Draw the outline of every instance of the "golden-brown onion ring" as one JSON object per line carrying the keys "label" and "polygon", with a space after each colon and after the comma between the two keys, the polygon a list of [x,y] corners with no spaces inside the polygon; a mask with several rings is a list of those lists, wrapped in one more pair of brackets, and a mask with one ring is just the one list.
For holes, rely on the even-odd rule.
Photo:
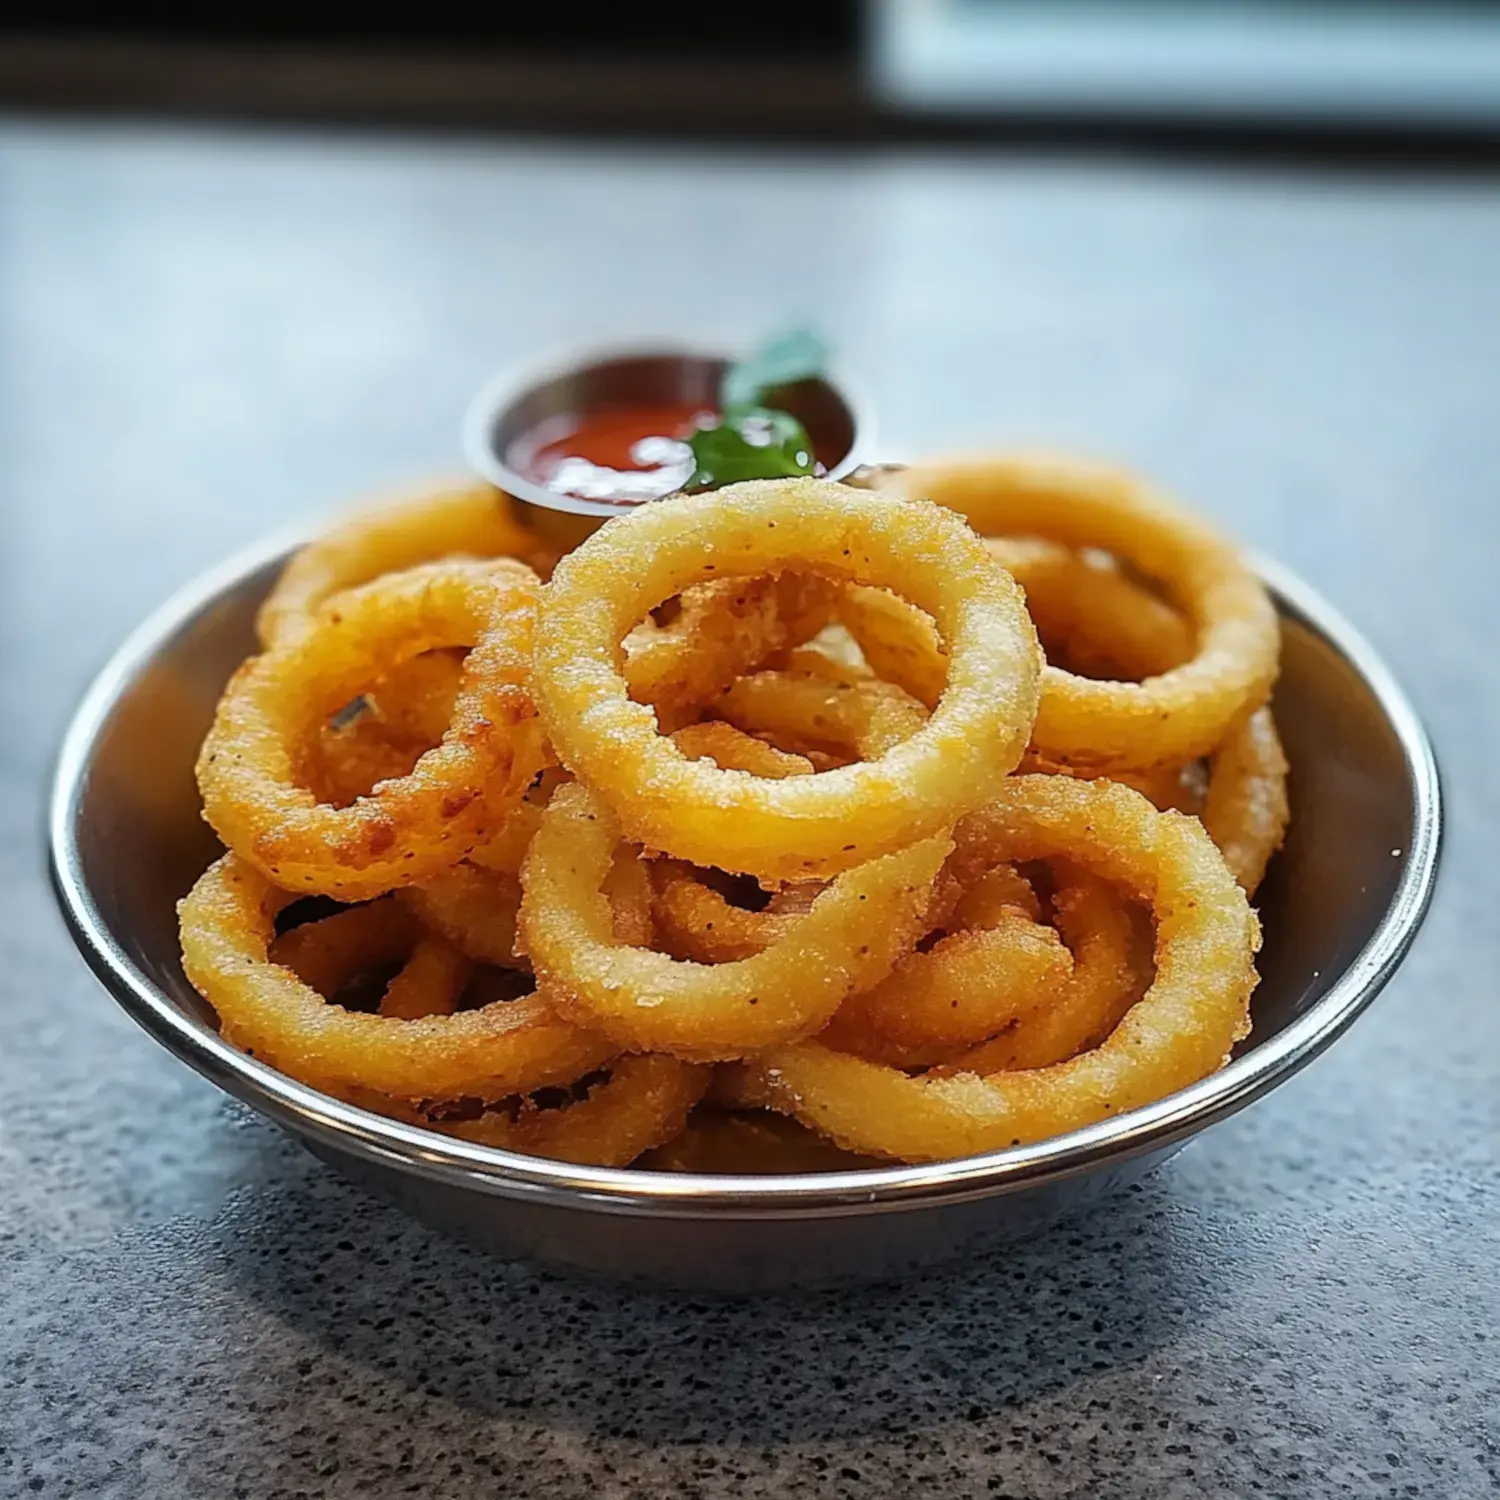
{"label": "golden-brown onion ring", "polygon": [[[1287,788],[1288,766],[1269,704],[1234,725],[1206,764],[1194,761],[1185,767],[1163,766],[1147,771],[1114,771],[1110,778],[1137,789],[1162,810],[1172,809],[1200,817],[1246,894],[1254,896],[1270,860],[1282,843],[1291,816]],[[1046,761],[1029,753],[1022,761],[1022,771],[1088,777],[1087,770]]]}
{"label": "golden-brown onion ring", "polygon": [[1149,937],[1127,903],[1107,883],[1079,873],[1061,884],[1053,899],[1053,917],[1075,959],[1072,976],[1050,1002],[1023,1014],[1010,1029],[959,1057],[942,1073],[987,1073],[1042,1068],[1064,1061],[1104,1040],[1147,989],[1152,973]]}
{"label": "golden-brown onion ring", "polygon": [[958,511],[985,535],[1038,536],[1074,547],[1104,549],[1160,584],[1196,632],[1193,659],[1144,683],[1095,681],[1047,667],[1032,741],[1043,755],[1078,766],[1137,768],[1187,761],[1211,752],[1239,717],[1264,703],[1275,680],[1280,646],[1276,613],[1261,583],[1232,547],[1211,528],[1119,471],[1062,458],[1016,457],[933,462],[882,477],[882,488],[889,493],[926,498]]}
{"label": "golden-brown onion ring", "polygon": [[951,930],[991,926],[1000,912],[1008,908],[1017,911],[1033,922],[1042,922],[1042,912],[1035,888],[1013,865],[1000,864],[982,874],[963,889],[954,907],[952,920],[943,924]]}
{"label": "golden-brown onion ring", "polygon": [[[515,873],[466,861],[396,894],[421,920],[472,960],[503,968],[527,968],[526,959],[517,953],[516,938],[521,895],[519,864]],[[645,947],[653,938],[652,895],[647,876],[634,857],[616,859],[603,885],[612,907],[615,939],[626,946]],[[539,827],[542,809],[526,807],[536,815],[532,827]]]}
{"label": "golden-brown onion ring", "polygon": [[1282,843],[1290,817],[1287,784],[1288,766],[1270,708],[1266,705],[1236,726],[1213,755],[1202,815],[1203,824],[1223,853],[1226,864],[1249,896],[1255,894],[1270,859]]}
{"label": "golden-brown onion ring", "polygon": [[823,893],[783,939],[756,956],[713,967],[676,960],[666,954],[622,946],[612,931],[610,906],[600,887],[619,840],[619,824],[601,797],[577,782],[555,793],[525,861],[520,924],[523,942],[537,976],[539,993],[561,1014],[612,1036],[624,1047],[707,1061],[736,1056],[785,1038],[808,1035],[822,1025],[852,989],[876,983],[920,934],[934,876],[952,844],[947,838],[931,839],[844,873]]}
{"label": "golden-brown onion ring", "polygon": [[743,771],[755,776],[778,779],[788,776],[813,774],[813,764],[803,755],[785,752],[724,721],[708,720],[686,726],[673,733],[671,738],[684,755],[693,760],[709,759],[722,769]]}
{"label": "golden-brown onion ring", "polygon": [[600,888],[609,904],[612,918],[611,929],[615,942],[626,948],[645,949],[652,945],[655,935],[653,915],[653,891],[646,864],[632,847],[622,843],[618,847]]}
{"label": "golden-brown onion ring", "polygon": [[708,1086],[711,1070],[664,1055],[621,1057],[608,1065],[609,1077],[589,1089],[585,1098],[556,1107],[539,1107],[531,1100],[520,1100],[515,1111],[488,1110],[476,1119],[443,1119],[391,1109],[395,1113],[435,1131],[480,1144],[534,1156],[604,1166],[626,1167],[643,1153],[677,1136]]}
{"label": "golden-brown onion ring", "polygon": [[462,653],[435,650],[401,663],[361,696],[350,719],[344,711],[319,725],[300,768],[301,778],[320,801],[342,807],[370,794],[379,782],[408,776],[422,754],[437,744],[451,721],[462,674]]}
{"label": "golden-brown onion ring", "polygon": [[[545,760],[543,738],[528,689],[536,579],[523,564],[501,561],[484,564],[439,563],[381,579],[331,600],[314,629],[289,645],[251,659],[231,678],[199,756],[197,771],[207,819],[227,845],[285,888],[358,900],[433,875],[488,837],[520,799]],[[379,784],[371,796],[342,808],[320,803],[295,775],[298,753],[327,712],[355,696],[363,684],[418,653],[451,646],[470,646],[452,721],[438,746],[421,756],[409,776]]]}
{"label": "golden-brown onion ring", "polygon": [[285,1073],[331,1093],[357,1087],[411,1099],[498,1098],[571,1081],[608,1060],[617,1050],[606,1039],[563,1022],[535,996],[412,1021],[351,1012],[331,1004],[288,969],[272,963],[268,956],[276,913],[296,897],[273,886],[257,869],[232,854],[211,865],[179,907],[184,968],[189,980],[217,1011],[227,1039]]}
{"label": "golden-brown onion ring", "polygon": [[625,637],[623,675],[632,698],[655,709],[662,725],[668,729],[724,691],[739,675],[756,669],[772,655],[795,646],[816,633],[833,609],[833,590],[823,579],[790,574],[781,577],[725,578],[698,584],[682,592],[672,619],[660,624],[648,616]]}
{"label": "golden-brown onion ring", "polygon": [[510,875],[518,881],[527,848],[540,823],[546,797],[539,797],[533,791],[507,816],[494,836],[471,851],[467,857],[469,862],[495,872]]}
{"label": "golden-brown onion ring", "polygon": [[870,586],[849,586],[840,598],[840,617],[874,673],[879,679],[895,684],[928,708],[938,703],[948,680],[948,652],[931,617],[889,590]]}
{"label": "golden-brown onion ring", "polygon": [[302,548],[291,558],[257,615],[257,633],[264,649],[288,644],[311,629],[324,603],[334,594],[367,583],[383,575],[452,557],[490,558],[513,557],[530,560],[542,544],[514,518],[511,500],[487,484],[459,479],[428,486],[404,498],[357,511],[333,529]]}
{"label": "golden-brown onion ring", "polygon": [[418,941],[400,972],[391,979],[381,999],[378,1013],[382,1017],[414,1020],[429,1016],[453,1015],[474,971],[474,964],[453,945],[441,937],[427,933]]}
{"label": "golden-brown onion ring", "polygon": [[967,1074],[918,1078],[807,1042],[771,1049],[747,1066],[748,1090],[760,1103],[787,1112],[849,1149],[914,1161],[957,1157],[1053,1137],[1155,1101],[1208,1075],[1224,1064],[1233,1045],[1247,1033],[1258,929],[1245,897],[1199,824],[1178,814],[1157,812],[1141,795],[1112,782],[1087,783],[1061,777],[1017,777],[1001,784],[1000,795],[959,832],[1002,860],[1066,856],[1151,904],[1157,917],[1156,976],[1146,993],[1100,1046],[1052,1067],[982,1076]]}
{"label": "golden-brown onion ring", "polygon": [[525,967],[514,951],[521,891],[518,877],[464,861],[398,893],[399,899],[428,927],[442,936],[473,961],[505,968]]}
{"label": "golden-brown onion ring", "polygon": [[814,749],[830,749],[864,761],[876,760],[917,733],[928,719],[927,710],[900,687],[873,677],[845,681],[793,670],[769,670],[743,676],[715,701],[711,710],[747,734],[767,733],[782,745],[802,745]]}
{"label": "golden-brown onion ring", "polygon": [[1094,678],[1134,681],[1164,673],[1187,662],[1193,655],[1193,633],[1183,615],[1108,559],[1036,538],[986,537],[991,555],[1011,572],[1026,593],[1028,607],[1044,643],[1059,642],[1072,670]]}
{"label": "golden-brown onion ring", "polygon": [[767,905],[758,911],[735,905],[702,878],[703,872],[681,862],[662,859],[648,863],[653,893],[653,913],[659,946],[674,957],[702,964],[731,963],[753,956],[788,935],[793,922],[808,910],[820,887],[787,887],[773,895]]}
{"label": "golden-brown onion ring", "polygon": [[[558,565],[539,611],[533,689],[560,759],[571,771],[601,789],[632,839],[678,857],[776,880],[833,874],[937,834],[982,800],[993,781],[1020,761],[1035,705],[1040,654],[1019,590],[965,525],[939,507],[889,501],[824,480],[751,481],[708,494],[670,497],[610,521]],[[771,781],[689,760],[658,731],[652,711],[630,699],[616,664],[622,634],[661,600],[712,576],[754,576],[792,566],[861,584],[894,582],[934,616],[951,648],[948,686],[927,724],[880,759],[814,776]]]}
{"label": "golden-brown onion ring", "polygon": [[303,982],[334,1003],[340,988],[361,975],[400,963],[400,969],[387,983],[377,1011],[382,1016],[410,1019],[427,1015],[452,1014],[474,971],[468,960],[443,938],[424,932],[413,915],[389,896],[363,906],[351,907],[295,928],[277,938],[269,947],[270,960],[291,970]]}
{"label": "golden-brown onion ring", "polygon": [[992,925],[955,932],[941,938],[932,948],[905,956],[882,983],[848,998],[818,1038],[821,1045],[900,1068],[923,1067],[952,1058],[956,1052],[984,1041],[1033,1009],[1055,1000],[1071,976],[1074,962],[1055,931],[1006,906],[994,914]]}
{"label": "golden-brown onion ring", "polygon": [[289,968],[299,979],[325,997],[330,997],[340,988],[362,974],[405,963],[424,935],[421,922],[391,895],[362,905],[344,908],[322,918],[300,924],[275,937],[268,951],[271,962]]}
{"label": "golden-brown onion ring", "polygon": [[[1026,593],[1027,607],[1047,648],[1060,646],[1073,667],[1094,676],[1134,681],[1178,667],[1192,655],[1192,634],[1181,614],[1120,570],[1076,550],[1039,539],[989,537],[984,542],[993,557],[1009,570]],[[839,612],[865,660],[876,673],[930,706],[939,698],[947,675],[947,654],[930,618],[885,589],[851,586],[840,595]]]}
{"label": "golden-brown onion ring", "polygon": [[413,915],[389,896],[363,906],[351,907],[297,927],[275,939],[269,949],[270,962],[285,967],[322,996],[337,1004],[341,988],[362,976],[399,964],[398,972],[388,980],[378,1006],[378,1015],[406,1019],[454,1013],[473,973],[473,965],[445,939],[423,931]]}

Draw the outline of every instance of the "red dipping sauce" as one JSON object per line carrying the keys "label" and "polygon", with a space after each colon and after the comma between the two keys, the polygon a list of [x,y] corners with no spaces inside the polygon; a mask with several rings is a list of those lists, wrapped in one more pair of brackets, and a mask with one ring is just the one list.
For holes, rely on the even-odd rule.
{"label": "red dipping sauce", "polygon": [[553,417],[511,441],[504,458],[511,470],[557,493],[585,500],[635,504],[658,499],[681,488],[694,472],[694,455],[684,439],[717,416],[713,409],[696,404],[674,404],[604,407],[584,414]]}

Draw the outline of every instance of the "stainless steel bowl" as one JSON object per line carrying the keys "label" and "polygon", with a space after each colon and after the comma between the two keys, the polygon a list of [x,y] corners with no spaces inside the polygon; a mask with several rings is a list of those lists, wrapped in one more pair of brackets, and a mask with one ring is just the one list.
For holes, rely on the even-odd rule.
{"label": "stainless steel bowl", "polygon": [[[464,423],[463,444],[470,467],[516,501],[527,525],[556,545],[573,546],[622,508],[619,504],[556,493],[512,468],[506,458],[513,441],[546,420],[622,404],[717,404],[720,380],[731,362],[724,354],[683,348],[582,351],[502,373],[487,383],[473,400]],[[868,455],[873,437],[871,412],[840,372],[791,384],[778,392],[777,403],[801,420],[831,478],[843,478]]]}
{"label": "stainless steel bowl", "polygon": [[192,762],[226,676],[252,647],[252,616],[288,550],[280,541],[231,560],[172,599],[127,641],[86,694],[62,745],[50,812],[51,862],[57,898],[82,954],[114,998],[155,1038],[218,1085],[297,1135],[321,1158],[426,1220],[511,1255],[620,1279],[735,1291],[898,1276],[906,1269],[1037,1232],[1140,1177],[1194,1134],[1257,1099],[1317,1056],[1357,1018],[1397,968],[1423,919],[1436,876],[1440,829],[1439,777],[1428,741],[1407,700],[1368,644],[1306,585],[1271,563],[1261,567],[1281,609],[1286,649],[1275,707],[1292,764],[1293,829],[1260,894],[1265,937],[1252,1038],[1228,1069],[1152,1106],[1048,1142],[940,1164],[782,1177],[697,1176],[581,1167],[524,1157],[426,1132],[328,1099],[229,1047],[180,970],[174,905],[217,851],[200,815]]}

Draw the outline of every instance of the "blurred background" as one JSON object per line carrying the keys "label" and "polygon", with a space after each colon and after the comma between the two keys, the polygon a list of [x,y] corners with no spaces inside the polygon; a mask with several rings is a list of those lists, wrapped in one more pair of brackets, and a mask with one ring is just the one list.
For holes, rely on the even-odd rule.
{"label": "blurred background", "polygon": [[465,6],[436,3],[334,23],[303,7],[249,6],[182,7],[114,6],[103,23],[96,7],[47,6],[30,24],[12,14],[0,63],[0,93],[16,103],[414,122],[772,134],[901,135],[954,127],[1260,128],[1487,134],[1500,127],[1500,4],[1484,0],[841,0],[814,5],[765,0],[756,6]]}

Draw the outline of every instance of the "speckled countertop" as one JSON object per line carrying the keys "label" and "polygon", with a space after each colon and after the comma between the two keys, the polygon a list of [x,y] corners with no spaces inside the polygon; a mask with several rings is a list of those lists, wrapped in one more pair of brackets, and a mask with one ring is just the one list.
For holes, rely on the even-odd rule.
{"label": "speckled countertop", "polygon": [[[3,1496],[827,1495],[1195,1496],[1476,1496],[1500,1490],[1500,865],[1495,572],[1500,559],[1500,185],[1457,181],[920,157],[734,157],[11,125],[0,129],[0,1474]],[[67,708],[117,638],[173,586],[253,534],[384,482],[453,465],[465,399],[493,365],[551,344],[661,330],[745,337],[810,312],[864,376],[884,417],[888,455],[1003,436],[1086,447],[1142,464],[1322,587],[1385,651],[1431,725],[1447,775],[1453,823],[1440,899],[1413,956],[1378,1007],[1319,1064],[1070,1232],[898,1288],[741,1305],[611,1292],[484,1260],[359,1194],[160,1051],[119,1014],[73,954],[42,883],[39,796]]]}

